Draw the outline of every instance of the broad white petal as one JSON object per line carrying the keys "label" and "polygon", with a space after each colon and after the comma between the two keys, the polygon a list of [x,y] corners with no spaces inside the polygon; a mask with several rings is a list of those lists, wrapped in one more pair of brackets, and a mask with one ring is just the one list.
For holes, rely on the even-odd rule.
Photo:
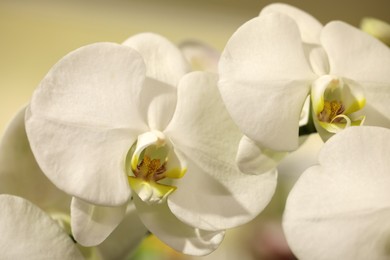
{"label": "broad white petal", "polygon": [[131,37],[124,41],[123,45],[131,47],[139,52],[143,58],[147,69],[146,75],[157,80],[173,86],[176,86],[182,76],[190,70],[190,67],[180,50],[172,43],[165,38],[157,34],[151,33],[142,33]]}
{"label": "broad white petal", "polygon": [[[112,43],[97,43],[82,47],[68,54],[53,66],[33,94],[30,107],[33,116],[41,117],[49,121],[54,120],[81,127],[86,126],[97,128],[128,128],[144,130],[146,126],[140,118],[137,106],[140,92],[145,76],[145,66],[141,56],[134,50],[125,46]],[[34,136],[30,136],[31,141],[35,143]]]}
{"label": "broad white petal", "polygon": [[328,54],[330,65],[330,73],[336,75],[352,79],[362,84],[387,84],[387,87],[390,83],[390,73],[387,72],[390,65],[390,48],[375,38],[347,24],[340,21],[335,21],[327,24],[324,28],[321,35],[321,43]]}
{"label": "broad white petal", "polygon": [[285,15],[272,13],[251,20],[239,28],[230,39],[225,48],[220,59],[219,68],[220,77],[219,86],[223,99],[231,115],[244,134],[264,147],[279,151],[295,150],[298,145],[298,133],[300,113],[310,88],[310,81],[315,78],[306,59],[297,25],[292,19]]}
{"label": "broad white petal", "polygon": [[318,44],[320,41],[320,33],[322,29],[322,25],[319,21],[309,14],[293,6],[287,4],[281,3],[274,3],[269,5],[268,5],[261,10],[260,15],[265,15],[271,13],[281,13],[287,15],[293,19],[298,25],[301,36],[303,42],[307,43]]}
{"label": "broad white petal", "polygon": [[191,154],[195,161],[187,159],[188,167],[186,175],[174,184],[179,188],[167,198],[169,207],[176,217],[189,225],[206,230],[218,230],[232,228],[247,223],[257,216],[269,203],[275,191],[277,179],[277,173],[276,169],[257,175],[240,173],[238,169],[232,170],[232,166],[222,162],[213,161],[213,159],[204,155],[192,153],[188,150],[182,153]]}
{"label": "broad white petal", "polygon": [[32,153],[26,136],[24,120],[25,114],[25,108],[22,108],[14,117],[8,126],[2,138],[0,145],[0,193],[7,193],[25,198],[46,211],[54,211],[69,212],[70,196],[60,190],[50,182],[40,169]]}
{"label": "broad white petal", "polygon": [[[168,204],[173,213],[181,220],[189,225],[207,230],[220,230],[237,226],[253,219],[267,205],[273,194],[276,184],[276,171],[269,171],[268,167],[257,171],[263,174],[255,175],[241,172],[236,163],[237,152],[242,135],[230,117],[225,108],[216,85],[217,79],[215,74],[199,72],[194,72],[185,76],[179,84],[177,108],[173,119],[167,129],[166,133],[171,139],[175,149],[185,156],[184,160],[187,164],[187,171],[184,176],[172,183],[179,188],[168,197]],[[252,157],[250,153],[259,155],[257,150],[250,150],[246,156]],[[246,153],[242,149],[240,153]]]}
{"label": "broad white petal", "polygon": [[29,116],[27,111],[27,124],[29,128],[28,136],[31,142],[31,146],[37,160],[42,170],[53,183],[62,190],[72,195],[95,204],[116,206],[121,205],[129,200],[130,190],[125,169],[125,159],[128,151],[135,140],[136,136],[133,132],[127,129],[111,129],[84,127],[76,126],[53,120],[48,121],[39,117]]}
{"label": "broad white petal", "polygon": [[0,198],[1,211],[0,212],[0,250],[2,259],[31,259],[35,260],[46,259],[84,259],[77,247],[70,237],[58,224],[39,208],[28,201],[19,197],[2,194]]}
{"label": "broad white petal", "polygon": [[136,248],[144,237],[145,237],[148,231],[140,219],[135,207],[133,203],[129,203],[126,210],[126,214],[124,218],[120,224],[116,228],[98,247],[101,253],[105,259],[116,260],[126,259]]}
{"label": "broad white petal", "polygon": [[[390,101],[390,75],[389,71],[390,65],[390,48],[378,40],[351,26],[341,22],[332,22],[324,27],[321,37],[322,44],[328,54],[330,65],[330,73],[334,75],[338,75],[358,82],[364,89],[367,103],[373,110],[366,111],[367,115],[365,123],[369,125],[378,125],[377,120],[372,120],[371,117],[384,117],[386,127],[390,127],[390,106],[388,105]],[[369,112],[374,112],[373,116]]]}
{"label": "broad white petal", "polygon": [[390,130],[376,127],[351,127],[330,138],[319,154],[319,165],[311,167],[303,173],[289,195],[285,209],[283,225],[288,242],[296,256],[301,259],[389,259],[388,247],[390,224],[388,220],[390,216],[390,192],[389,188],[390,182]]}
{"label": "broad white petal", "polygon": [[172,214],[166,203],[149,205],[145,203],[136,195],[134,195],[133,199],[139,215],[146,228],[162,241],[174,249],[185,254],[201,256],[199,255],[205,255],[210,253],[216,249],[222,241],[224,236],[224,231],[206,231],[191,227],[183,223]]}
{"label": "broad white petal", "polygon": [[123,220],[126,210],[127,205],[126,204],[116,207],[106,207],[94,205],[73,197],[71,205],[71,220],[72,234],[77,242],[84,246],[95,246],[103,242],[118,225]]}
{"label": "broad white petal", "polygon": [[201,42],[197,41],[183,41],[179,46],[180,50],[191,65],[193,71],[198,70],[206,71],[211,72],[218,72],[218,64],[220,53],[215,49]]}

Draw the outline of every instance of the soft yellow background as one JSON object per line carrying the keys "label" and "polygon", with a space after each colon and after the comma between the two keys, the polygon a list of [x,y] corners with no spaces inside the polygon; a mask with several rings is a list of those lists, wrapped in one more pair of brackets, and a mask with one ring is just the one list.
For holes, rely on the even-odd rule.
{"label": "soft yellow background", "polygon": [[[168,0],[74,1],[42,1],[0,0],[0,133],[2,133],[7,123],[18,109],[28,102],[33,91],[52,65],[68,52],[81,46],[92,42],[103,41],[121,42],[134,33],[146,31],[151,31],[159,33],[178,43],[187,39],[199,39],[221,50],[230,36],[240,25],[258,14],[261,7],[273,1],[237,0]],[[335,19],[343,20],[358,26],[360,19],[364,16],[373,16],[389,22],[390,1],[384,0],[354,1],[332,0],[322,1],[308,0],[306,1],[292,1],[288,2],[309,12],[323,22]]]}

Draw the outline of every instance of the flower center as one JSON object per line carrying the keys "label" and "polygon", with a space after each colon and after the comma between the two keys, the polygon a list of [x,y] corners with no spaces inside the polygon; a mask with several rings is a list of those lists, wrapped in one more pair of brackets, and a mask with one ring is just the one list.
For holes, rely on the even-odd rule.
{"label": "flower center", "polygon": [[173,148],[162,132],[152,131],[139,135],[137,140],[130,149],[126,159],[126,167],[128,176],[128,180],[131,188],[144,202],[151,203],[161,203],[177,188],[171,185],[173,179],[181,178],[186,173],[186,168],[181,165],[182,164],[175,153],[173,152]]}
{"label": "flower center", "polygon": [[343,118],[341,117],[337,117],[337,116],[342,114],[345,110],[345,108],[341,101],[335,100],[331,100],[333,101],[324,101],[324,107],[322,111],[318,114],[318,118],[320,121],[329,123],[332,122],[336,123],[340,122]]}
{"label": "flower center", "polygon": [[136,169],[133,170],[134,175],[138,178],[141,178],[145,180],[154,181],[158,181],[164,178],[165,178],[166,166],[165,168],[166,162],[162,163],[161,163],[160,159],[151,159],[148,155],[144,155],[143,159],[139,165],[137,165]]}
{"label": "flower center", "polygon": [[323,75],[313,83],[311,93],[312,106],[314,117],[314,122],[318,131],[322,133],[322,138],[325,139],[329,138],[332,134],[336,133],[347,127],[355,125],[361,125],[364,120],[364,116],[360,116],[356,113],[364,107],[365,101],[363,88],[355,82],[351,80],[330,75]]}

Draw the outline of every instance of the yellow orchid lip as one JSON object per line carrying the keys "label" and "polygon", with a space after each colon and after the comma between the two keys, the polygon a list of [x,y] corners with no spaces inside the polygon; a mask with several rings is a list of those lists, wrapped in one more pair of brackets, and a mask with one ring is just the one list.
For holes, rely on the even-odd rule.
{"label": "yellow orchid lip", "polygon": [[[172,146],[163,133],[155,131],[151,131],[140,135],[135,143],[133,144],[128,153],[126,161],[126,166],[129,184],[132,190],[146,203],[161,203],[173,192],[178,188],[169,184],[170,179],[176,179],[181,178],[185,175],[187,168],[181,165],[181,163],[173,151]],[[158,183],[162,181],[165,183]]]}

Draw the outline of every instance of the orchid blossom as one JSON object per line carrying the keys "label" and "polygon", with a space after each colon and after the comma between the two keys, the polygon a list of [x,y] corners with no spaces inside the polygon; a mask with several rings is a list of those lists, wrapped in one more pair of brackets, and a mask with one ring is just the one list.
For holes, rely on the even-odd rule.
{"label": "orchid blossom", "polygon": [[8,247],[0,251],[2,257],[8,256],[13,259],[57,259],[61,258],[70,259],[80,259],[82,253],[82,259],[121,259],[127,256],[136,247],[146,234],[146,230],[138,218],[133,205],[129,205],[125,218],[104,242],[97,247],[86,248],[73,242],[70,224],[70,214],[69,209],[71,197],[60,190],[51,183],[39,168],[32,153],[26,136],[24,120],[26,108],[22,108],[16,115],[7,128],[0,144],[0,202],[2,206],[0,226],[1,234],[0,248]]}
{"label": "orchid blossom", "polygon": [[345,23],[337,21],[331,22],[323,27],[319,22],[309,15],[298,9],[284,4],[274,4],[265,8],[260,15],[244,24],[233,34],[222,53],[219,65],[220,78],[219,89],[229,112],[242,131],[259,145],[278,151],[290,151],[297,148],[299,121],[303,104],[309,94],[311,98],[311,110],[315,127],[324,140],[348,126],[366,124],[386,127],[390,126],[390,49],[378,40]]}
{"label": "orchid blossom", "polygon": [[189,65],[178,48],[163,37],[149,33],[132,36],[122,44],[108,43],[96,43],[77,49],[63,58],[50,70],[33,95],[26,118],[26,129],[33,152],[42,170],[55,185],[72,196],[71,215],[72,228],[75,239],[83,245],[95,245],[101,243],[123,218],[127,202],[132,200],[143,223],[151,232],[171,247],[186,254],[199,255],[208,254],[220,244],[224,235],[224,230],[250,221],[268,204],[274,192],[277,174],[271,158],[262,154],[260,149],[243,136],[226,111],[218,92],[216,75],[204,72],[189,73]]}
{"label": "orchid blossom", "polygon": [[299,259],[347,259],[389,259],[390,254],[389,249],[390,222],[388,212],[390,197],[390,130],[385,128],[369,126],[351,127],[335,135],[326,142],[319,154],[318,164],[307,169],[300,177],[290,193],[286,205],[284,214],[283,225],[287,240],[293,251]]}

